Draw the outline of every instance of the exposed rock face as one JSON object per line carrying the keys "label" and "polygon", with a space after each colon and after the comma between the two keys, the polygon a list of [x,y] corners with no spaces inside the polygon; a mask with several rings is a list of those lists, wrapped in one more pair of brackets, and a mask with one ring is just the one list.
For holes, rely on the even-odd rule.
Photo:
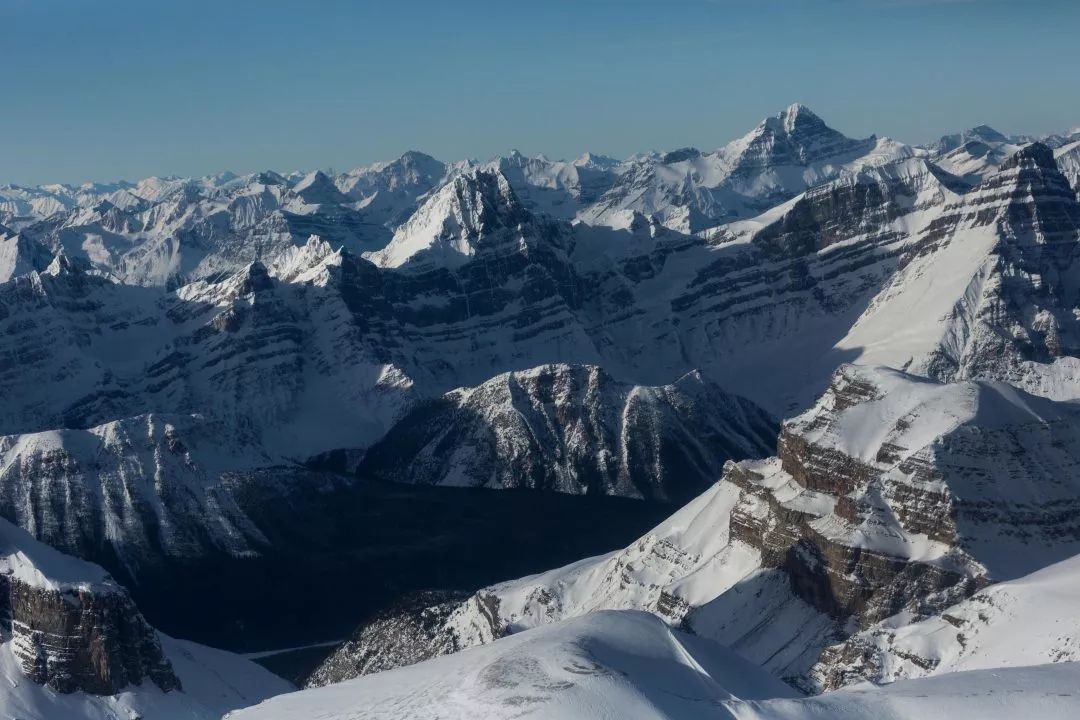
{"label": "exposed rock face", "polygon": [[[1080,551],[1075,467],[1080,460],[1076,407],[1030,396],[1001,383],[970,381],[942,384],[890,370],[844,366],[815,408],[783,425],[776,459],[730,463],[721,482],[628,549],[551,572],[482,590],[448,614],[443,627],[426,627],[417,645],[426,653],[485,643],[510,632],[604,608],[643,608],[730,646],[808,690],[833,682],[812,669],[822,650],[853,632],[895,616],[918,618],[938,613],[991,582],[1017,578]],[[386,649],[383,657],[408,657],[406,648]]]}
{"label": "exposed rock face", "polygon": [[111,592],[78,589],[50,590],[30,586],[8,578],[0,578],[0,598],[6,598],[10,606],[0,610],[11,617],[11,642],[24,671],[31,680],[64,693],[80,691],[104,695],[115,694],[130,684],[139,684],[148,679],[165,691],[179,689],[179,682],[164,656],[155,632],[140,615],[129,597],[117,587]]}
{"label": "exposed rock face", "polygon": [[874,625],[854,635],[841,644],[826,649],[813,671],[817,684],[826,690],[866,680],[878,683],[977,669],[1076,661],[1080,656],[1074,607],[1080,590],[1079,561],[1074,557],[1021,578],[992,585],[935,615],[912,622],[910,617],[898,616]]}
{"label": "exposed rock face", "polygon": [[[320,687],[355,677],[411,664],[456,651],[452,636],[442,635],[438,631],[458,604],[467,597],[467,593],[459,593],[430,591],[407,596],[362,626],[357,633],[327,658],[305,682],[305,687]],[[407,656],[396,655],[397,650],[405,651]]]}
{"label": "exposed rock face", "polygon": [[5,521],[0,521],[3,547],[0,558],[0,623],[25,674],[33,681],[65,694],[78,691],[111,696],[128,686],[149,680],[165,691],[180,689],[180,683],[164,655],[155,630],[145,621],[125,591],[97,567],[59,554]]}
{"label": "exposed rock face", "polygon": [[719,476],[726,460],[767,455],[775,434],[775,423],[766,413],[742,398],[727,394],[695,372],[664,387],[644,387],[618,383],[596,366],[550,365],[498,376],[478,387],[459,390],[412,410],[367,452],[355,472],[363,476],[401,482],[505,488],[522,487],[573,493],[600,493],[684,502],[698,494]]}
{"label": "exposed rock face", "polygon": [[1076,193],[1080,197],[1080,139],[1075,138],[1055,150],[1055,159],[1062,173],[1069,181]]}

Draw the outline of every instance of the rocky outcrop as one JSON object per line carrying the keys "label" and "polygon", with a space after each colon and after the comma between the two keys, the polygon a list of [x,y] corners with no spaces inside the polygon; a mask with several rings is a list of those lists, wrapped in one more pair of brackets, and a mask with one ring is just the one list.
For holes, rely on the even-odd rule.
{"label": "rocky outcrop", "polygon": [[78,691],[102,695],[114,695],[128,686],[150,681],[166,692],[180,688],[180,683],[163,651],[156,632],[144,619],[124,589],[97,567],[63,555],[43,545],[6,521],[0,521],[0,620],[5,641],[10,642],[22,670],[30,680],[65,694]]}
{"label": "rocky outcrop", "polygon": [[549,365],[500,375],[478,387],[459,390],[413,409],[367,452],[354,471],[361,476],[408,483],[501,488],[529,488],[581,494],[606,494],[684,502],[701,492],[719,476],[727,460],[768,455],[776,425],[766,413],[744,399],[724,392],[695,372],[661,388],[620,384],[596,366]]}
{"label": "rocky outcrop", "polygon": [[1008,666],[1074,662],[1080,657],[1080,644],[1077,640],[1077,621],[1073,608],[1080,592],[1080,574],[1075,556],[1021,578],[992,585],[934,615],[917,620],[900,616],[876,624],[825,650],[813,671],[818,686],[828,690],[867,680],[881,683],[953,672]]}
{"label": "rocky outcrop", "polygon": [[1074,137],[1066,144],[1054,150],[1056,162],[1059,168],[1080,198],[1080,137]]}
{"label": "rocky outcrop", "polygon": [[[445,635],[438,632],[451,613],[468,594],[440,591],[426,591],[407,596],[361,626],[355,634],[318,666],[304,684],[305,687],[320,687],[355,677],[411,664],[456,651],[458,648],[452,635]],[[400,650],[407,654],[403,655],[396,654]]]}

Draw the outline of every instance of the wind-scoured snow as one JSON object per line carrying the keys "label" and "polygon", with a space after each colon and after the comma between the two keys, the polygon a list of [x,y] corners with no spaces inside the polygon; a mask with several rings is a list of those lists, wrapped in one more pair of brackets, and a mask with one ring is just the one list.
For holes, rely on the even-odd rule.
{"label": "wind-scoured snow", "polygon": [[728,700],[794,696],[793,692],[771,676],[722,647],[669,628],[653,615],[631,612],[601,612],[563,623],[513,635],[493,644],[407,668],[279,697],[227,716],[231,720],[283,720],[296,718],[355,719],[363,718],[462,719],[504,718],[522,715],[539,718],[685,718],[709,716]]}

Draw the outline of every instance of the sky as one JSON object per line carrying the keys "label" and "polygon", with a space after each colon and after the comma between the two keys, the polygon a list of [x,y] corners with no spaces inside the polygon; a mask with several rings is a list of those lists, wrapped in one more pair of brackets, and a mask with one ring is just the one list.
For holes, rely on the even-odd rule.
{"label": "sky", "polygon": [[419,149],[445,160],[491,157],[513,149],[569,159],[587,150],[620,157],[651,149],[717,148],[797,100],[835,127],[851,136],[886,135],[915,144],[985,122],[1004,132],[1046,133],[1080,127],[1080,0],[739,0],[294,0],[0,0],[0,49],[4,57],[0,125],[0,182],[33,184],[261,170],[346,169]]}

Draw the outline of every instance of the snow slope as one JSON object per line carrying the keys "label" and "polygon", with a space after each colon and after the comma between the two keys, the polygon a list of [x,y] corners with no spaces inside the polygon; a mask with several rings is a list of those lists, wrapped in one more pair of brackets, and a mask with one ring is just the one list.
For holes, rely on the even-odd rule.
{"label": "snow slope", "polygon": [[1076,357],[1080,350],[1080,327],[1074,310],[1080,299],[1080,205],[1048,148],[1036,142],[1017,152],[976,188],[948,206],[921,233],[904,264],[834,349],[848,354],[852,363],[892,366],[942,379],[976,377],[1003,379],[1035,393],[1061,399],[1076,397]]}
{"label": "snow slope", "polygon": [[281,720],[296,718],[354,719],[365,718],[499,719],[521,715],[540,718],[684,718],[712,716],[726,700],[794,696],[788,687],[724,648],[671,629],[650,614],[630,612],[604,612],[508,637],[494,644],[410,667],[307,691],[284,695],[227,716],[231,720]]}
{"label": "snow slope", "polygon": [[651,615],[629,612],[603,612],[503,638],[491,645],[411,666],[325,687],[284,695],[226,716],[231,720],[283,720],[302,717],[326,720],[375,720],[381,718],[499,719],[522,716],[559,720],[634,718],[765,720],[862,720],[869,717],[891,720],[936,720],[943,716],[964,720],[1026,716],[1046,720],[1067,720],[1080,712],[1080,697],[1073,691],[1080,676],[1080,663],[960,673],[878,687],[857,687],[805,699],[719,645],[670,630]]}
{"label": "snow slope", "polygon": [[738,720],[908,720],[996,720],[1010,718],[1029,718],[1041,720],[1068,720],[1080,714],[1080,699],[1075,691],[1080,678],[1080,663],[1066,663],[1060,665],[1010,668],[957,673],[897,683],[880,687],[860,687],[842,690],[804,699],[731,703],[725,708]]}

